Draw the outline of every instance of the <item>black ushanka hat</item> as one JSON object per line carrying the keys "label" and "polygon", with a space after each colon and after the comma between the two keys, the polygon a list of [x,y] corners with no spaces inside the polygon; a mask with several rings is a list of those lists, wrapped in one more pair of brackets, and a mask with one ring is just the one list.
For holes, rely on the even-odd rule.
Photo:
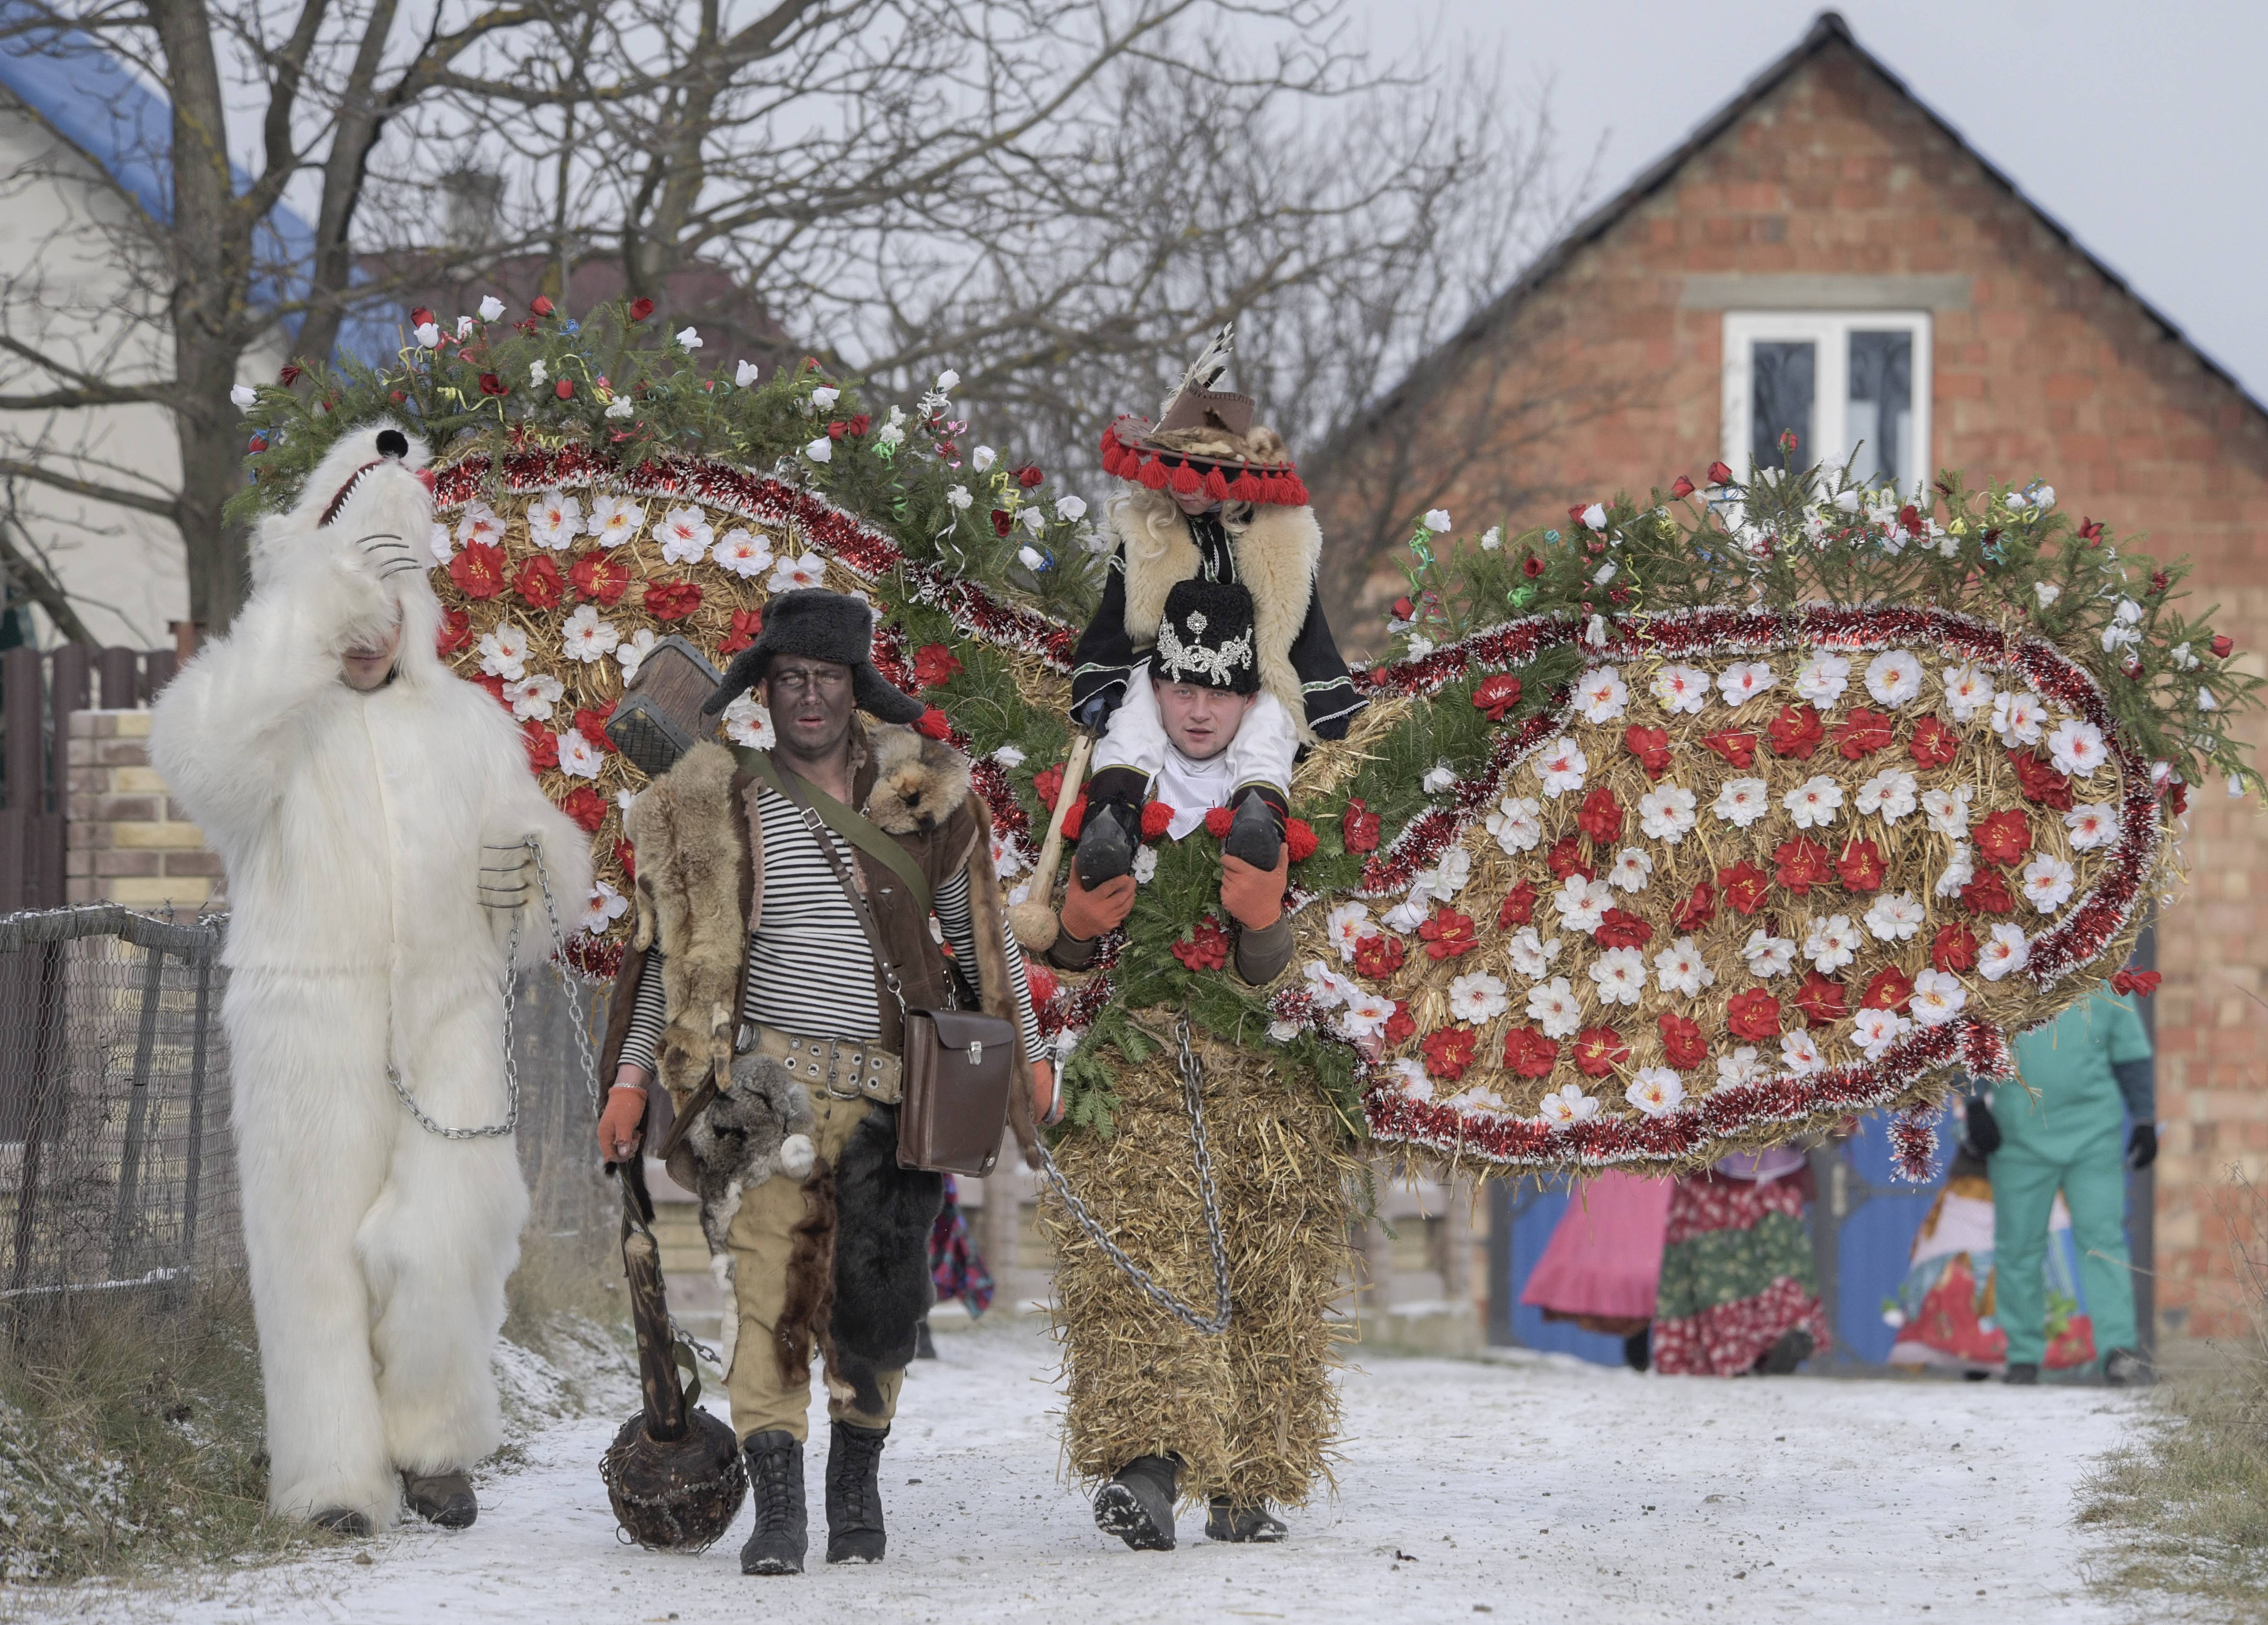
{"label": "black ushanka hat", "polygon": [[775,594],[763,605],[762,628],[753,645],[739,654],[702,709],[706,715],[720,714],[735,697],[764,680],[773,658],[790,654],[844,665],[851,669],[856,706],[887,723],[910,724],[924,714],[924,704],[893,686],[872,664],[873,613],[867,603],[852,596],[822,589],[799,589]]}
{"label": "black ushanka hat", "polygon": [[1152,673],[1163,682],[1191,684],[1241,695],[1257,693],[1261,685],[1256,651],[1254,604],[1249,592],[1243,585],[1190,579],[1175,584],[1167,599],[1152,659]]}

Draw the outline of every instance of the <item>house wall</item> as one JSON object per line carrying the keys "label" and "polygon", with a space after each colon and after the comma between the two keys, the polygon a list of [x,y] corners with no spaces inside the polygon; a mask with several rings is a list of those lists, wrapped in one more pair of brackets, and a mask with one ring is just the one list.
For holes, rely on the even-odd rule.
{"label": "house wall", "polygon": [[[1719,452],[1722,316],[1727,308],[1928,308],[1933,316],[1933,463],[1977,482],[2048,479],[2066,508],[2102,519],[2151,552],[2194,561],[2193,591],[2243,651],[2268,650],[2268,418],[2105,277],[1861,57],[1837,44],[1815,55],[1494,325],[1438,363],[1452,375],[1426,409],[1447,426],[1522,401],[1548,401],[1549,432],[1525,417],[1433,496],[1469,537],[1499,518],[1513,531],[1561,518],[1569,504],[1665,486],[1681,472],[1697,478]],[[2268,1175],[2268,1057],[2257,1035],[2268,949],[2268,843],[2255,805],[2227,800],[2216,783],[2194,798],[2183,840],[2190,880],[2162,915],[2157,1011],[2162,1140],[2156,1231],[2160,1327],[2164,1335],[2235,1334],[2243,1322],[2229,1250],[2233,1225],[2249,1231],[2249,1191]],[[1335,624],[1356,650],[1378,643],[1380,608],[1404,589],[1392,556],[1327,583]],[[1359,507],[1378,477],[1354,454],[1317,497],[1325,532]],[[1507,511],[1497,494],[1514,485],[1527,494]]]}

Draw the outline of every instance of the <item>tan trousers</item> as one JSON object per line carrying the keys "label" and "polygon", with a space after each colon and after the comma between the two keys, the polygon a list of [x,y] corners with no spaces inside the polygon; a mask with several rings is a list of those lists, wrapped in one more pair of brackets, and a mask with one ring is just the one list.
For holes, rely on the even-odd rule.
{"label": "tan trousers", "polygon": [[[806,1438],[810,1396],[808,1371],[793,1379],[783,1378],[773,1337],[784,1302],[793,1230],[807,1213],[804,1186],[777,1175],[745,1195],[725,1238],[733,1259],[739,1327],[733,1365],[726,1380],[735,1431],[743,1440],[761,1431],[785,1430],[799,1440]],[[818,1157],[831,1165],[839,1159],[850,1135],[873,1107],[865,1098],[843,1101],[815,1092],[812,1102],[816,1121],[813,1136]],[[902,1370],[878,1374],[884,1409],[875,1415],[852,1408],[830,1379],[829,1416],[869,1429],[884,1429],[890,1423],[903,1378]]]}

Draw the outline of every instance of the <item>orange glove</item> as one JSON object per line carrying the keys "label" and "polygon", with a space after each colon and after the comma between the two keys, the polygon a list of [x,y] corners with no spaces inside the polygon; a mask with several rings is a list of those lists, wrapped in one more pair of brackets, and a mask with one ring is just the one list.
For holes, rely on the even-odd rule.
{"label": "orange glove", "polygon": [[1061,928],[1071,936],[1089,942],[1122,925],[1130,913],[1136,897],[1137,883],[1130,874],[1115,878],[1091,892],[1082,888],[1075,866],[1071,869],[1064,901],[1059,912]]}
{"label": "orange glove", "polygon": [[1264,871],[1239,858],[1225,854],[1221,859],[1223,874],[1220,891],[1222,904],[1241,926],[1257,930],[1274,924],[1282,915],[1290,857],[1287,843],[1280,851],[1275,868]]}
{"label": "orange glove", "polygon": [[1061,1118],[1062,1106],[1054,1068],[1051,1062],[1040,1062],[1034,1064],[1032,1070],[1035,1121],[1041,1126],[1051,1126]]}
{"label": "orange glove", "polygon": [[622,1163],[637,1151],[646,1107],[646,1091],[633,1085],[617,1085],[611,1089],[597,1128],[598,1138],[603,1159],[609,1163]]}

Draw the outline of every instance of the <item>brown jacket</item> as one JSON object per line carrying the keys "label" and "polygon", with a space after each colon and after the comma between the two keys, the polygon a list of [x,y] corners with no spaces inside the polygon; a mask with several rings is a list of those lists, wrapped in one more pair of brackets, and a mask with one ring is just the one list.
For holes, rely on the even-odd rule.
{"label": "brown jacket", "polygon": [[[657,1050],[658,1070],[674,1107],[681,1109],[718,1065],[728,1070],[747,968],[747,938],[762,916],[762,844],[755,782],[724,746],[706,741],[695,746],[634,803],[624,820],[635,850],[637,924],[618,978],[605,1047],[602,1076],[615,1072],[649,951],[662,952],[666,1021]],[[983,1010],[1016,1024],[1004,904],[990,854],[989,824],[981,798],[971,794],[970,763],[961,753],[904,727],[868,724],[852,738],[853,804],[908,852],[933,892],[966,868],[978,960],[972,980]],[[853,876],[866,896],[909,1008],[946,1007],[951,977],[929,917],[890,866],[854,848]],[[876,997],[884,1044],[895,1052],[902,1040],[901,1011],[877,979]],[[1011,1119],[1022,1145],[1035,1144],[1028,1083],[1011,1091]],[[1033,1058],[1024,1055],[1019,1035],[1017,1077],[1027,1081]]]}

